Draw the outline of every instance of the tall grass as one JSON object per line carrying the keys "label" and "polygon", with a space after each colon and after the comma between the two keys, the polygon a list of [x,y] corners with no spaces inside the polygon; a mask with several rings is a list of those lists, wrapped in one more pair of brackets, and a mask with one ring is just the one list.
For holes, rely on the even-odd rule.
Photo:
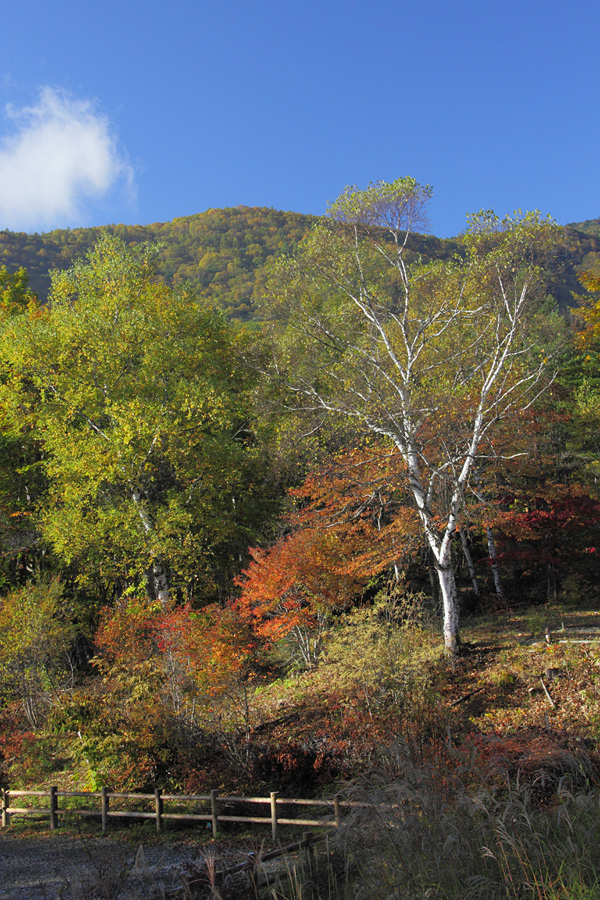
{"label": "tall grass", "polygon": [[349,793],[369,805],[352,810],[339,837],[354,873],[348,898],[368,897],[374,900],[442,900],[508,900],[585,900],[600,900],[600,794],[592,792],[570,792],[568,775],[558,779],[552,792],[546,788],[541,796],[535,783],[523,784],[518,777],[500,779],[496,770],[492,786],[469,787],[458,777],[441,778],[438,768],[405,767],[404,776],[388,783],[376,778]]}
{"label": "tall grass", "polygon": [[600,795],[595,792],[569,792],[565,779],[559,780],[553,793],[545,795],[544,802],[531,786],[506,777],[504,784],[470,790],[455,777],[450,784],[440,784],[439,771],[413,768],[404,777],[388,784],[380,777],[348,790],[348,797],[360,802],[346,818],[342,828],[325,852],[323,846],[312,861],[306,856],[283,858],[274,869],[259,863],[247,882],[207,879],[203,892],[194,895],[215,900],[386,900],[600,900]]}

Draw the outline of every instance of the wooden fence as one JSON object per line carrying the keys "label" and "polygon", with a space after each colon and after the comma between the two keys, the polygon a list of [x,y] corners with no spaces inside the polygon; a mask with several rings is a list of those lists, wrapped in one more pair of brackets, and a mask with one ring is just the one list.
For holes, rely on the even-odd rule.
{"label": "wooden fence", "polygon": [[[2,827],[8,827],[12,816],[48,816],[51,830],[58,829],[61,816],[97,817],[101,819],[103,833],[107,828],[110,820],[122,818],[155,819],[157,832],[161,832],[166,820],[207,822],[215,837],[219,832],[221,823],[228,822],[271,825],[272,840],[277,841],[279,826],[339,828],[342,820],[342,810],[349,807],[369,805],[355,802],[341,801],[337,796],[330,800],[296,799],[280,797],[278,792],[271,792],[269,797],[220,796],[215,789],[207,795],[184,795],[163,793],[159,788],[152,794],[142,794],[114,792],[105,787],[100,792],[74,791],[62,791],[53,786],[45,791],[4,790],[2,794],[1,819]],[[296,808],[301,807],[321,808],[327,811],[321,819],[282,816],[286,807]],[[260,805],[267,806],[268,815],[239,815],[239,807]],[[173,807],[192,804],[205,806],[205,812],[173,812]],[[136,801],[152,809],[118,809],[119,801]],[[44,806],[14,805],[14,802],[27,804],[27,798],[47,798],[48,804]],[[84,799],[85,807],[58,804],[62,798]]]}

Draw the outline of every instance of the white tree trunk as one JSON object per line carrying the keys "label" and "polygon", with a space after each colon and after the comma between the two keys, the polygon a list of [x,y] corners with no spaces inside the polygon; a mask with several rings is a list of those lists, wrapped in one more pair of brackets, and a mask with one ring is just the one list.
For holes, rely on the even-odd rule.
{"label": "white tree trunk", "polygon": [[459,649],[459,608],[454,571],[449,560],[444,565],[436,561],[436,568],[442,596],[443,606],[443,630],[446,653],[453,656],[457,654]]}
{"label": "white tree trunk", "polygon": [[152,571],[154,583],[154,588],[156,596],[163,606],[165,606],[171,601],[171,593],[167,574],[164,566],[160,562],[155,561],[152,567]]}
{"label": "white tree trunk", "polygon": [[[152,575],[154,592],[157,599],[165,606],[171,601],[171,595],[167,573],[164,564],[159,560],[156,559],[152,561]],[[154,523],[151,517],[147,511],[142,505],[140,492],[136,490],[132,490],[132,497],[146,533],[151,534],[154,530]]]}
{"label": "white tree trunk", "polygon": [[[453,493],[446,525],[441,538],[434,521],[427,495],[423,488],[417,454],[412,449],[405,455],[409,476],[409,481],[426,537],[434,558],[434,563],[440,588],[443,607],[443,627],[445,650],[449,656],[457,655],[459,647],[459,610],[457,590],[451,555],[452,539],[458,525],[459,515],[462,504],[463,486],[468,477],[474,452],[464,463],[458,480],[458,484]],[[476,449],[478,438],[477,433],[472,440],[472,448]]]}
{"label": "white tree trunk", "polygon": [[499,600],[503,598],[503,591],[497,557],[496,547],[492,529],[487,525],[486,530],[490,563],[492,571],[496,594]]}
{"label": "white tree trunk", "polygon": [[464,529],[461,527],[459,531],[463,551],[473,586],[474,592],[477,597],[481,596],[475,568],[468,544]]}

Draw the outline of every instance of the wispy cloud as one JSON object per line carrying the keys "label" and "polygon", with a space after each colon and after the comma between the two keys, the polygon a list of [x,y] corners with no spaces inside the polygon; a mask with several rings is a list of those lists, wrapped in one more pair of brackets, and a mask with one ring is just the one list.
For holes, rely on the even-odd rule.
{"label": "wispy cloud", "polygon": [[44,229],[85,224],[87,207],[91,201],[103,198],[118,186],[132,189],[133,171],[118,147],[107,118],[98,112],[90,101],[76,99],[61,91],[46,87],[41,90],[37,105],[17,109],[7,105],[6,116],[11,124],[11,133],[0,139],[0,229],[23,230]]}

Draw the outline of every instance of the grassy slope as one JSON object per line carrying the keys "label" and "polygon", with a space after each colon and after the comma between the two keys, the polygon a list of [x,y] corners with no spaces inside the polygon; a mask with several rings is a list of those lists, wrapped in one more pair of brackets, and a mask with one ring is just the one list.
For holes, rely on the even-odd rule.
{"label": "grassy slope", "polygon": [[[376,766],[394,774],[394,755],[399,751],[422,761],[446,756],[449,746],[466,747],[475,752],[484,767],[501,760],[513,773],[520,769],[532,776],[544,769],[559,775],[568,754],[584,754],[600,772],[600,755],[595,763],[600,732],[600,610],[554,605],[498,612],[463,621],[464,653],[452,664],[444,657],[441,637],[435,625],[384,628],[368,618],[351,620],[331,635],[328,654],[318,669],[261,684],[252,697],[249,720],[254,763],[246,772],[231,766],[222,787],[226,792],[249,793],[276,788],[291,795],[308,796],[329,791],[331,783],[363,774]],[[87,788],[85,767],[71,762],[67,743],[56,755],[58,769],[48,764],[32,783],[20,776],[18,786],[36,787],[55,783],[63,790]],[[575,635],[573,629],[598,629],[598,633]],[[543,636],[547,626],[552,630],[550,645]],[[197,784],[198,790],[217,785]],[[594,642],[575,642],[583,637]]]}
{"label": "grassy slope", "polygon": [[[439,636],[425,632],[418,638],[416,654],[399,661],[394,681],[384,667],[369,674],[367,657],[348,663],[341,660],[326,662],[314,672],[273,684],[257,698],[257,719],[275,723],[262,734],[275,746],[309,748],[321,752],[324,767],[328,752],[334,754],[343,775],[351,775],[385,758],[380,749],[395,742],[409,748],[413,756],[428,756],[447,744],[475,746],[485,765],[501,756],[511,768],[535,772],[545,766],[554,771],[566,753],[582,751],[595,758],[600,728],[600,611],[562,607],[557,605],[503,612],[465,622],[463,630],[464,654],[452,665],[441,654]],[[581,643],[572,629],[597,628],[599,633],[582,637],[596,639],[598,643]],[[553,630],[550,645],[543,633],[547,625]]]}

